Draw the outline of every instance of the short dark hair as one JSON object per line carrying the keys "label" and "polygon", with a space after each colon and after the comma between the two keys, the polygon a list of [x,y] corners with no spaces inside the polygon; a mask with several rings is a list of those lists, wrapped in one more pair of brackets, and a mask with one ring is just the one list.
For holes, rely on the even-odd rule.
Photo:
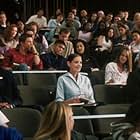
{"label": "short dark hair", "polygon": [[138,33],[140,36],[140,31],[136,30],[133,30],[131,33],[131,34],[136,33]]}
{"label": "short dark hair", "polygon": [[24,32],[31,31],[29,30],[34,31],[32,28],[32,27],[34,24],[37,28],[37,32],[39,29],[38,24],[35,22],[30,22],[30,23],[25,25],[24,30]]}
{"label": "short dark hair", "polygon": [[79,54],[75,53],[74,54],[70,54],[67,59],[67,61],[71,62],[73,59],[79,56],[81,57]]}
{"label": "short dark hair", "polygon": [[57,44],[61,44],[65,46],[66,46],[64,42],[65,41],[60,40],[56,40],[54,44],[56,45]]}
{"label": "short dark hair", "polygon": [[128,25],[124,24],[121,22],[118,24],[119,29],[121,27],[127,30],[128,32],[129,28]]}
{"label": "short dark hair", "polygon": [[57,17],[60,16],[64,16],[63,13],[59,13],[55,16]]}
{"label": "short dark hair", "polygon": [[19,38],[19,42],[25,42],[25,40],[29,37],[33,37],[31,35],[27,34],[22,34]]}
{"label": "short dark hair", "polygon": [[70,33],[70,30],[68,28],[60,28],[60,30],[59,34],[64,33],[68,33],[66,34]]}

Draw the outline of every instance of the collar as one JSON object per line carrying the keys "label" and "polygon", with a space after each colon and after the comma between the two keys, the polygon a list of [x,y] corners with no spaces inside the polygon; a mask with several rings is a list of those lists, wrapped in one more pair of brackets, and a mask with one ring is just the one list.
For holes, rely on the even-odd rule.
{"label": "collar", "polygon": [[71,80],[72,78],[75,83],[76,81],[76,84],[79,83],[81,74],[79,73],[78,72],[77,79],[78,80],[75,79],[73,75],[69,72],[65,75],[71,78]]}

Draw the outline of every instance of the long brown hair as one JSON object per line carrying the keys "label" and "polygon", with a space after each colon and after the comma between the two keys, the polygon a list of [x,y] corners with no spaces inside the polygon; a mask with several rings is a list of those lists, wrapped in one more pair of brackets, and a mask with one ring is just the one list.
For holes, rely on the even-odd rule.
{"label": "long brown hair", "polygon": [[128,47],[124,46],[120,46],[120,48],[117,54],[117,56],[115,62],[118,63],[119,63],[120,56],[125,49],[127,52],[127,60],[125,64],[124,63],[124,67],[126,67],[129,72],[132,72],[132,52]]}

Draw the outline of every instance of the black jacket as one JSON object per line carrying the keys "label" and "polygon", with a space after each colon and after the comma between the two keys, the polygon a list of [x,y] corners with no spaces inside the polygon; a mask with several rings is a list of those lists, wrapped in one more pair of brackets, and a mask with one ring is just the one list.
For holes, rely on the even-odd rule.
{"label": "black jacket", "polygon": [[13,105],[16,106],[20,105],[22,104],[22,100],[20,96],[19,90],[18,90],[16,82],[12,73],[13,72],[7,71],[9,70],[5,70],[1,68],[0,69],[0,102],[8,102],[8,103]]}
{"label": "black jacket", "polygon": [[140,100],[140,68],[136,68],[133,72],[129,74],[127,82],[127,87],[126,85],[125,92],[127,98],[128,96],[128,102],[132,103],[136,101],[136,100]]}

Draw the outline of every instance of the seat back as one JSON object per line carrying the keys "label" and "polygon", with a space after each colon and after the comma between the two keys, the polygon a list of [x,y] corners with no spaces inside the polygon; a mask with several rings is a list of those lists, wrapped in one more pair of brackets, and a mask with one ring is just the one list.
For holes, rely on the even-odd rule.
{"label": "seat back", "polygon": [[15,108],[13,109],[2,109],[2,112],[7,116],[10,121],[8,125],[10,126],[8,127],[15,127],[22,133],[23,137],[33,137],[35,134],[40,124],[41,118],[41,113],[38,111],[34,109],[28,108]]}
{"label": "seat back", "polygon": [[98,71],[94,71],[89,74],[89,77],[91,81],[92,85],[100,84],[104,84],[105,80],[105,71],[104,70],[100,70]]}
{"label": "seat back", "polygon": [[[94,133],[93,129],[92,122],[90,119],[84,120],[86,119],[78,119],[80,120],[76,119],[75,122],[74,129],[77,130],[77,131],[87,135],[93,135]],[[81,107],[73,107],[74,116],[87,115],[89,115],[89,112],[85,109]]]}
{"label": "seat back", "polygon": [[27,79],[27,84],[30,86],[35,87],[39,86],[37,87],[42,86],[55,86],[57,82],[57,78],[55,73],[28,73],[27,75],[26,73]]}
{"label": "seat back", "polygon": [[23,74],[17,73],[15,73],[13,74],[17,85],[23,85]]}
{"label": "seat back", "polygon": [[95,96],[96,101],[103,102],[106,104],[115,104],[126,103],[126,100],[125,93],[123,93],[123,87],[112,85],[107,85],[99,84],[101,85],[96,85],[94,86]]}
{"label": "seat back", "polygon": [[21,97],[23,101],[23,105],[36,105],[45,106],[49,104],[49,103],[55,99],[55,87],[48,87],[50,88],[42,86],[38,87],[22,86],[17,87],[19,88]]}
{"label": "seat back", "polygon": [[[109,136],[109,135],[111,131],[110,123],[112,122],[116,122],[122,119],[120,116],[120,118],[116,117],[117,118],[103,118],[93,119],[93,123],[95,134],[100,137],[103,136]],[[127,112],[130,105],[131,104],[107,104],[109,105],[105,105],[96,107],[96,108],[93,112],[94,115],[98,115],[111,114],[125,114]]]}

